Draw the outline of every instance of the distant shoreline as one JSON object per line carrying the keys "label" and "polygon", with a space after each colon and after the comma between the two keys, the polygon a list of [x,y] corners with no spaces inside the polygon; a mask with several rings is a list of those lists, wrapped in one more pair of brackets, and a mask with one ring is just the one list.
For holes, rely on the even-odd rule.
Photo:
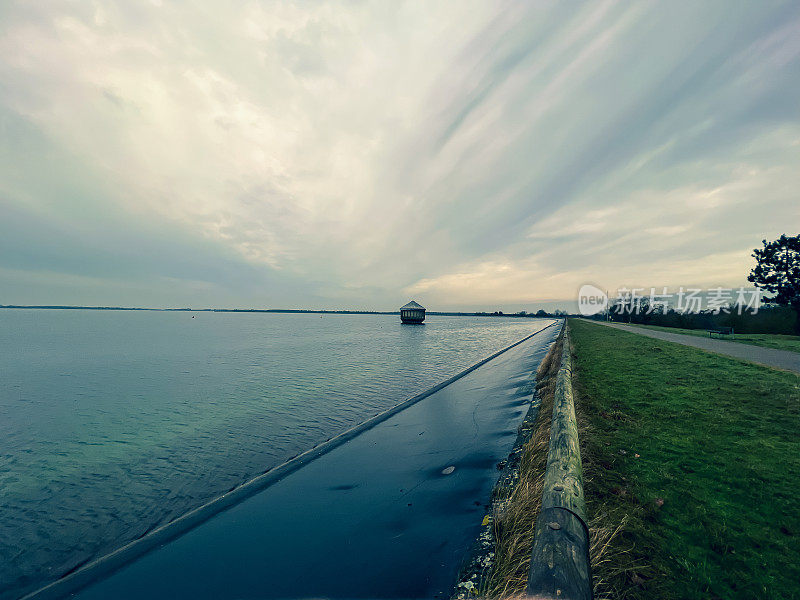
{"label": "distant shoreline", "polygon": [[[49,310],[87,310],[110,311],[149,311],[172,312],[207,312],[230,313],[279,313],[322,314],[349,314],[372,315],[399,315],[399,311],[374,311],[340,310],[288,309],[245,309],[223,308],[168,308],[81,306],[57,305],[0,305],[0,309],[26,309]],[[447,312],[427,311],[427,315],[446,316],[481,316],[537,318],[535,314],[471,312]],[[548,316],[539,318],[552,318]]]}

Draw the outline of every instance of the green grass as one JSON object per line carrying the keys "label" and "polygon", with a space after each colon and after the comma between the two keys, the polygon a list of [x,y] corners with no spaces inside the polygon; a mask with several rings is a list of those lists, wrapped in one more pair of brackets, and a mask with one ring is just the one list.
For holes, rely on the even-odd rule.
{"label": "green grass", "polygon": [[[722,336],[723,339],[769,348],[800,352],[800,336],[773,334],[735,334],[733,337],[729,336]],[[653,330],[704,337],[709,337],[707,330],[687,329],[647,325],[632,324],[633,327],[640,327]]]}
{"label": "green grass", "polygon": [[610,560],[600,567],[607,598],[715,599],[800,599],[800,376],[574,319],[570,323],[575,357],[575,381],[589,514],[603,516],[607,529],[625,520],[625,529],[611,541]]}

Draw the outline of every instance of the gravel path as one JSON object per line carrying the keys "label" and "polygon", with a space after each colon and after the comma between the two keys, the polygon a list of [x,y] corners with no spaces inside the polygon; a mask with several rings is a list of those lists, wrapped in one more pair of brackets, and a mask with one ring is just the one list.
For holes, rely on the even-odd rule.
{"label": "gravel path", "polygon": [[800,373],[800,353],[783,350],[771,349],[737,342],[686,335],[652,330],[624,324],[595,321],[589,321],[601,325],[653,338],[677,343],[702,349],[711,352],[725,355],[771,367]]}

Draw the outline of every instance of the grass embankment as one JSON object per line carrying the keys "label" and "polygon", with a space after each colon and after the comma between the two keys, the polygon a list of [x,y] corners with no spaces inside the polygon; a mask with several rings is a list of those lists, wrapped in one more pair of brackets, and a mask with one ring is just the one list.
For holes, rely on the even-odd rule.
{"label": "grass embankment", "polygon": [[578,320],[570,320],[576,368],[574,378],[584,469],[587,510],[602,530],[611,531],[623,524],[606,549],[606,561],[592,560],[599,598],[669,599],[722,598],[800,598],[800,376]]}
{"label": "grass embankment", "polygon": [[[721,339],[729,340],[737,342],[769,348],[796,352],[800,352],[800,336],[773,334],[735,334],[733,337],[729,336],[722,336]],[[648,325],[632,324],[631,327],[639,327],[659,331],[703,337],[710,337],[707,330],[677,328]]]}

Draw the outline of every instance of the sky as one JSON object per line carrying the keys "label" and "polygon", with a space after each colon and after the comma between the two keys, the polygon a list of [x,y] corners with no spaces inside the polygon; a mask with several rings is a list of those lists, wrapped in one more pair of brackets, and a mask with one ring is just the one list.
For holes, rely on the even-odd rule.
{"label": "sky", "polygon": [[393,310],[413,298],[432,310],[528,310],[566,305],[586,282],[611,290],[624,286],[745,286],[753,249],[766,239],[800,231],[800,2],[471,2],[205,2],[51,1],[0,3],[0,304],[63,304],[177,307],[339,308]]}

